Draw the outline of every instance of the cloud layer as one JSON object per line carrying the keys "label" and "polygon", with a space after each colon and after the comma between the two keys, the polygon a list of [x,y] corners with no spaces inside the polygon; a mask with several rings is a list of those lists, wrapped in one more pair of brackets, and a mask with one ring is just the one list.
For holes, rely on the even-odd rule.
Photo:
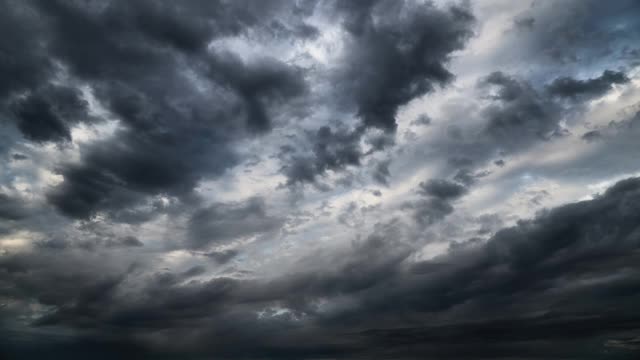
{"label": "cloud layer", "polygon": [[144,1],[0,0],[0,47],[0,357],[10,359],[62,358],[183,359],[635,359],[638,355],[640,283],[640,147],[637,141],[640,117],[640,8],[636,1],[459,2],[439,1]]}

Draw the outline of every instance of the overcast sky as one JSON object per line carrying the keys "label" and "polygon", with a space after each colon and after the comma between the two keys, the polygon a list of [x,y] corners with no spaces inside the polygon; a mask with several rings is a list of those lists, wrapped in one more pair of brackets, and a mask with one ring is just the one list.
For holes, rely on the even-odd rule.
{"label": "overcast sky", "polygon": [[640,61],[640,1],[632,0],[459,1],[381,0],[189,0],[0,0],[0,359],[541,359],[637,359],[640,351]]}

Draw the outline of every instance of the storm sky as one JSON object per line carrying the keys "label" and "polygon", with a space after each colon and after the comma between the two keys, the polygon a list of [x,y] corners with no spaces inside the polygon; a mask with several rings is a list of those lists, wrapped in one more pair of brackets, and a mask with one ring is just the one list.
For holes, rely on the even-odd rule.
{"label": "storm sky", "polygon": [[634,0],[457,1],[343,0],[0,0],[0,359],[637,359],[640,351],[640,140],[640,1]]}

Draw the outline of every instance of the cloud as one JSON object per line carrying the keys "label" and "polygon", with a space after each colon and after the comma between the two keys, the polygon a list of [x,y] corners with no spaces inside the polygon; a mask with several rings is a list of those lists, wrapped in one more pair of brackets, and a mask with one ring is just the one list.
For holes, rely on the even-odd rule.
{"label": "cloud", "polygon": [[389,170],[390,160],[384,160],[386,161],[381,161],[377,163],[374,169],[373,174],[373,179],[378,183],[382,185],[388,186],[388,179],[391,175]]}
{"label": "cloud", "polygon": [[581,136],[582,139],[588,142],[591,142],[599,140],[602,136],[599,130],[593,130],[585,133]]}
{"label": "cloud", "polygon": [[58,86],[49,86],[14,102],[10,105],[17,122],[17,126],[26,138],[35,141],[67,141],[71,140],[69,125],[75,123],[88,120],[88,103],[82,98],[82,94],[78,89]]}
{"label": "cloud", "polygon": [[570,99],[599,97],[611,90],[614,84],[624,84],[629,82],[630,80],[625,73],[609,70],[605,70],[600,77],[583,80],[578,80],[568,77],[561,77],[554,80],[547,88],[551,95]]}
{"label": "cloud", "polygon": [[0,30],[12,35],[0,40],[0,341],[0,358],[271,359],[580,359],[637,359],[640,199],[638,152],[637,4],[630,0],[605,3],[593,0],[536,2],[532,5],[500,1],[474,4],[421,1],[226,1],[112,0],[107,2],[0,0]]}
{"label": "cloud", "polygon": [[344,129],[333,130],[327,126],[323,126],[317,130],[316,134],[307,134],[307,136],[313,144],[312,154],[307,156],[294,155],[284,167],[284,171],[288,179],[288,185],[299,183],[314,182],[319,175],[324,175],[328,170],[335,171],[342,170],[349,166],[355,166],[360,165],[360,160],[363,155],[359,143],[362,130],[357,130],[351,131]]}
{"label": "cloud", "polygon": [[552,1],[527,8],[517,16],[516,23],[520,21],[527,25],[526,19],[533,19],[532,26],[522,26],[515,32],[511,33],[510,43],[506,46],[514,53],[513,46],[517,47],[519,56],[523,59],[535,59],[539,62],[546,63],[575,64],[581,62],[599,63],[608,61],[612,58],[634,47],[633,42],[640,32],[640,24],[634,16],[638,9],[638,2],[626,0],[607,5],[595,0],[586,1]]}
{"label": "cloud", "polygon": [[[203,248],[213,244],[221,244],[244,237],[258,235],[279,229],[282,224],[282,219],[269,215],[263,199],[259,198],[253,198],[241,203],[216,203],[196,212],[189,221],[189,231],[188,248]],[[225,253],[221,253],[222,256],[210,255],[220,260],[226,260]]]}
{"label": "cloud", "polygon": [[144,246],[144,242],[143,244],[139,239],[134,236],[127,236],[113,240],[107,242],[106,246],[109,247],[139,247]]}
{"label": "cloud", "polygon": [[[397,296],[385,291],[386,297],[365,311],[383,317],[381,312],[407,314],[407,310],[427,322],[434,310],[445,316],[440,318],[448,325],[423,325],[401,329],[386,329],[378,323],[373,325],[376,330],[363,331],[360,340],[367,339],[362,351],[372,354],[381,351],[398,358],[412,358],[419,355],[436,354],[444,358],[460,358],[459,347],[471,347],[468,356],[479,353],[489,357],[528,354],[536,356],[579,358],[583,355],[578,344],[590,343],[606,334],[624,334],[637,328],[637,319],[630,319],[622,315],[633,305],[625,300],[638,278],[638,272],[623,270],[637,259],[638,240],[636,233],[634,209],[621,204],[632,204],[640,194],[640,181],[636,178],[619,182],[596,199],[563,206],[549,211],[536,218],[502,230],[484,244],[453,252],[415,265],[416,279],[405,279]],[[618,304],[615,310],[601,312],[603,304]],[[580,328],[579,332],[546,330]],[[602,352],[603,342],[592,346]],[[610,276],[611,281],[597,282]],[[545,309],[544,314],[537,314],[538,309]],[[608,229],[616,229],[612,235]]]}
{"label": "cloud", "polygon": [[409,209],[413,212],[413,216],[418,223],[424,226],[429,226],[439,222],[454,211],[453,202],[467,193],[468,191],[467,187],[458,183],[444,179],[433,179],[419,184],[417,192],[422,198],[418,200],[408,202],[403,205],[403,209]]}
{"label": "cloud", "polygon": [[211,56],[209,72],[211,77],[219,81],[222,85],[232,88],[237,95],[241,97],[246,108],[246,123],[248,128],[255,131],[267,131],[271,129],[272,122],[267,113],[266,104],[275,104],[300,95],[306,91],[302,70],[293,67],[271,58],[263,58],[249,64],[243,63],[241,59],[233,54],[227,53],[218,53]]}
{"label": "cloud", "polygon": [[[40,255],[4,258],[0,265],[5,270],[1,281],[23,285],[9,292],[9,296],[35,296],[56,309],[36,322],[42,326],[90,327],[102,331],[118,329],[119,336],[112,339],[154,352],[181,349],[193,354],[225,354],[230,358],[253,356],[269,351],[276,356],[292,355],[299,351],[311,355],[334,351],[334,356],[356,358],[381,351],[401,359],[437,353],[444,358],[460,358],[455,348],[462,346],[471,354],[483,354],[488,357],[546,353],[549,358],[582,358],[581,344],[592,344],[589,351],[600,351],[606,344],[592,342],[604,338],[614,338],[637,327],[637,320],[624,315],[633,308],[639,274],[634,269],[640,244],[637,232],[640,179],[632,178],[619,182],[595,199],[561,206],[499,231],[485,243],[459,247],[433,259],[402,265],[412,249],[401,242],[398,224],[381,225],[376,232],[356,245],[345,259],[334,259],[334,268],[286,275],[271,281],[244,281],[222,278],[181,284],[179,275],[157,274],[150,278],[137,296],[120,296],[118,290],[135,272],[111,276],[106,273],[97,281],[92,274],[79,275],[73,287],[53,288],[45,285],[71,265]],[[147,329],[171,329],[170,334],[200,333],[173,345],[163,342],[136,341],[134,335],[141,326]],[[256,311],[270,304],[279,304],[286,309],[285,317],[267,312],[264,318],[240,315],[244,311]],[[337,305],[334,310],[322,310],[314,305],[320,298]],[[227,340],[211,343],[210,335],[228,331]],[[298,339],[296,348],[280,346],[285,337]],[[408,315],[421,324],[411,327],[399,326]],[[239,352],[237,346],[249,338],[256,340]],[[247,207],[239,206],[229,212],[246,212]],[[342,308],[336,304],[349,298]]]}
{"label": "cloud", "polygon": [[23,205],[23,201],[10,196],[6,194],[0,193],[0,219],[7,220],[19,220],[27,216],[28,212],[26,208]]}
{"label": "cloud", "polygon": [[432,121],[432,119],[426,114],[422,114],[419,116],[411,122],[411,125],[426,126],[430,125]]}
{"label": "cloud", "polygon": [[532,17],[526,17],[522,18],[514,19],[514,24],[516,28],[523,29],[532,29],[535,25],[535,19]]}
{"label": "cloud", "polygon": [[353,99],[356,110],[364,125],[392,131],[396,128],[396,115],[399,107],[418,97],[434,90],[435,86],[447,84],[453,77],[446,67],[452,53],[461,49],[472,34],[473,16],[467,8],[452,6],[442,10],[429,3],[419,5],[409,2],[370,1],[353,4],[339,4],[338,8],[344,17],[344,26],[352,38],[347,40],[349,45],[344,67],[339,73],[346,95]]}
{"label": "cloud", "polygon": [[405,209],[413,209],[413,215],[417,222],[426,226],[432,225],[441,220],[454,211],[454,207],[449,202],[436,198],[431,198],[408,203],[405,205]]}
{"label": "cloud", "polygon": [[428,181],[420,183],[420,191],[422,194],[445,200],[452,200],[458,198],[466,193],[467,189],[463,186],[457,183],[453,182],[443,179],[432,179]]}
{"label": "cloud", "polygon": [[11,156],[12,160],[16,161],[20,161],[27,160],[29,157],[23,154],[17,153],[13,153]]}
{"label": "cloud", "polygon": [[561,118],[561,114],[559,106],[539,93],[529,84],[500,72],[494,72],[486,77],[480,85],[487,87],[495,87],[496,91],[491,104],[484,109],[482,114],[486,121],[486,131],[489,136],[499,142],[508,149],[516,149],[534,141],[548,139],[559,131],[558,124]]}
{"label": "cloud", "polygon": [[[393,144],[393,138],[387,135],[375,136],[369,139],[372,149],[367,154],[360,154],[359,139],[366,134],[366,129],[379,129],[388,133],[394,133],[396,128],[396,115],[400,107],[419,97],[435,90],[435,86],[445,86],[455,77],[446,69],[453,52],[461,49],[472,34],[473,16],[468,9],[456,6],[441,9],[429,3],[419,5],[408,2],[373,1],[354,4],[336,3],[333,9],[346,31],[345,46],[347,50],[333,75],[333,82],[337,83],[332,92],[332,105],[355,112],[362,123],[356,129],[342,134],[342,130],[332,135],[330,127],[321,127],[318,131],[314,149],[315,159],[303,156],[298,156],[288,160],[284,168],[289,184],[300,182],[314,182],[317,175],[322,175],[327,170],[342,170],[348,165],[360,166],[360,158],[373,152],[380,151]],[[344,144],[344,149],[336,149],[335,157],[325,152],[324,145],[332,137]],[[376,20],[381,14],[397,13],[394,17],[385,16],[383,21]]]}
{"label": "cloud", "polygon": [[217,263],[222,264],[224,264],[228,262],[236,256],[238,255],[238,251],[234,250],[225,250],[223,251],[212,251],[205,254],[208,257],[212,259]]}
{"label": "cloud", "polygon": [[47,79],[53,71],[54,65],[42,47],[38,45],[37,34],[43,30],[43,26],[37,22],[37,17],[27,11],[24,4],[8,1],[3,1],[0,5],[0,10],[3,15],[2,31],[6,33],[15,33],[15,37],[11,39],[6,38],[0,41],[0,48],[4,54],[0,59],[0,67],[2,75],[0,79],[0,98],[5,100],[7,96],[37,86]]}
{"label": "cloud", "polygon": [[[71,81],[84,82],[93,92],[97,102],[121,122],[114,136],[83,146],[79,163],[59,165],[58,170],[64,181],[50,193],[48,198],[63,214],[76,218],[87,219],[101,212],[111,212],[139,202],[147,196],[167,193],[182,198],[188,195],[197,182],[204,178],[218,176],[237,163],[233,148],[234,142],[271,129],[273,125],[268,112],[305,92],[304,75],[301,70],[275,59],[261,58],[244,61],[230,51],[209,51],[207,47],[214,38],[237,34],[253,26],[263,26],[269,22],[256,14],[276,14],[283,10],[280,4],[251,7],[250,11],[242,7],[200,2],[178,4],[145,1],[133,4],[123,1],[112,1],[103,6],[61,1],[11,6],[4,16],[19,29],[24,24],[38,24],[22,33],[26,50],[7,48],[7,53],[16,53],[12,61],[2,61],[16,77],[2,84],[16,84],[7,94],[27,93],[10,101],[10,108],[16,124],[25,137],[36,142],[53,141],[72,141],[70,127],[80,122],[90,123],[94,119],[87,115],[87,103],[76,88],[53,84],[61,70],[54,70],[54,62]],[[205,84],[196,86],[192,76],[199,77]],[[213,153],[218,154],[217,161],[208,157]],[[225,98],[220,102],[211,102],[212,98]]]}

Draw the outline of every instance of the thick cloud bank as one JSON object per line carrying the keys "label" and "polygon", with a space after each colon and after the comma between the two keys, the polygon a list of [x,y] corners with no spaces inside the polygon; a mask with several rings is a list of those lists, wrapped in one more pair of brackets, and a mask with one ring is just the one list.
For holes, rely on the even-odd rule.
{"label": "thick cloud bank", "polygon": [[640,355],[640,20],[637,0],[490,1],[186,0],[0,0],[0,245],[0,359],[597,359],[632,360]]}

